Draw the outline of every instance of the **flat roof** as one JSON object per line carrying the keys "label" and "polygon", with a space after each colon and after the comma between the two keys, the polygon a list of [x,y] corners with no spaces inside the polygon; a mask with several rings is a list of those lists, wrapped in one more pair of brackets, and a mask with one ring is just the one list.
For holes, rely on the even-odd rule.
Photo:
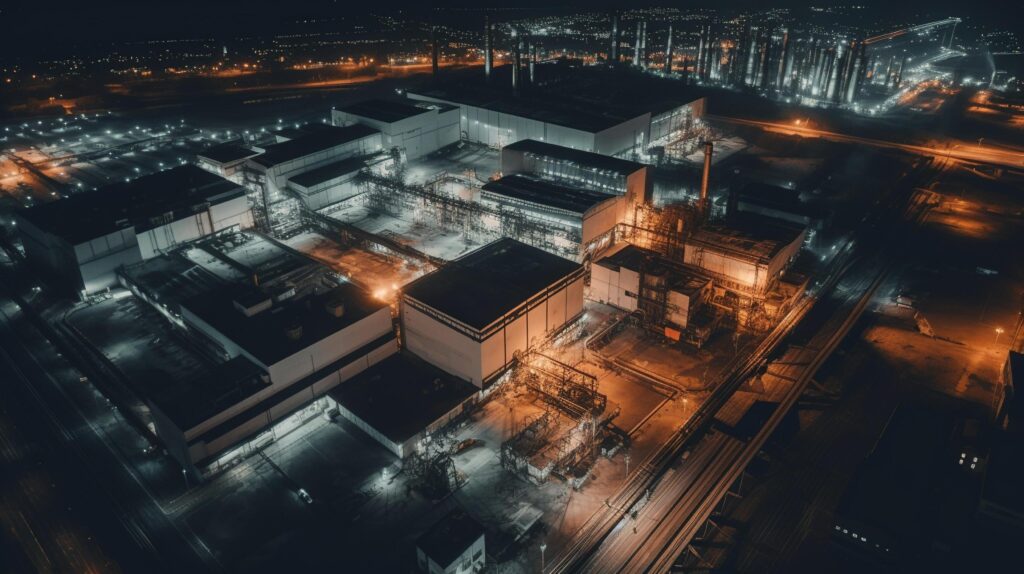
{"label": "flat roof", "polygon": [[563,210],[581,215],[593,207],[616,196],[596,191],[573,187],[519,174],[505,176],[497,180],[489,182],[482,187],[484,191],[535,204]]}
{"label": "flat roof", "polygon": [[789,245],[801,237],[805,230],[803,226],[792,224],[778,219],[751,213],[740,213],[731,218],[726,224],[708,225],[695,232],[687,242],[719,249],[746,260],[765,262],[769,261]]}
{"label": "flat roof", "polygon": [[417,541],[417,546],[437,564],[443,568],[448,567],[485,533],[481,525],[463,510],[455,509],[450,512],[426,531]]}
{"label": "flat roof", "polygon": [[481,247],[414,281],[403,288],[404,296],[412,298],[471,327],[481,330],[553,284],[576,273],[582,273],[582,265],[509,238],[503,238]]}
{"label": "flat roof", "polygon": [[354,141],[379,133],[376,129],[358,124],[342,127],[326,126],[311,133],[308,133],[287,141],[267,146],[264,152],[251,160],[268,168],[312,154]]}
{"label": "flat roof", "polygon": [[204,149],[196,155],[200,157],[208,159],[221,164],[228,163],[252,157],[259,154],[259,152],[250,148],[234,143],[224,143]]}
{"label": "flat roof", "polygon": [[352,104],[334,108],[340,111],[351,114],[387,123],[392,123],[414,116],[430,112],[432,110],[398,101],[382,99],[370,99]]}
{"label": "flat roof", "polygon": [[629,175],[648,166],[644,164],[609,156],[603,154],[576,149],[531,139],[525,139],[507,145],[502,149],[526,152],[566,161],[584,166],[589,166],[599,170],[610,171],[624,175]]}
{"label": "flat roof", "polygon": [[[355,285],[344,283],[325,291],[274,303],[271,307],[248,318],[233,302],[244,295],[236,284],[222,287],[184,301],[182,306],[229,339],[268,366],[292,355],[374,313],[388,305],[374,299]],[[345,306],[340,318],[327,311],[326,305],[337,301]],[[301,326],[297,336],[289,336],[287,332]]]}
{"label": "flat roof", "polygon": [[617,271],[621,268],[637,271],[648,261],[657,257],[657,253],[651,250],[646,249],[627,243],[611,253],[602,257],[595,262],[596,264],[611,270]]}
{"label": "flat roof", "polygon": [[366,166],[367,156],[361,156],[345,159],[330,163],[318,168],[298,174],[289,178],[289,182],[308,188],[339,177],[358,171]]}
{"label": "flat roof", "polygon": [[624,114],[609,113],[605,107],[591,108],[599,111],[586,111],[578,107],[565,103],[563,99],[539,94],[516,97],[506,91],[479,89],[469,86],[459,86],[455,89],[435,87],[420,91],[409,91],[414,94],[450,102],[477,107],[592,133],[600,132],[642,115],[644,113]]}
{"label": "flat roof", "polygon": [[453,376],[408,353],[400,353],[392,355],[331,390],[330,396],[361,420],[396,444],[401,444],[413,437],[479,391],[477,387]]}
{"label": "flat roof", "polygon": [[[63,199],[35,206],[19,213],[23,218],[42,230],[63,238],[71,244],[78,244],[132,226],[138,231],[145,231],[163,223],[163,215],[172,212],[175,219],[205,210],[208,203],[218,203],[245,195],[246,191],[243,187],[191,164],[187,164],[125,182],[112,184],[93,190],[71,195]],[[159,216],[160,222],[150,221]]]}
{"label": "flat roof", "polygon": [[687,294],[691,294],[702,288],[710,282],[710,278],[692,270],[669,264],[656,252],[630,244],[626,244],[596,261],[595,264],[618,272],[622,268],[637,271],[643,268],[654,273],[667,275],[671,290]]}

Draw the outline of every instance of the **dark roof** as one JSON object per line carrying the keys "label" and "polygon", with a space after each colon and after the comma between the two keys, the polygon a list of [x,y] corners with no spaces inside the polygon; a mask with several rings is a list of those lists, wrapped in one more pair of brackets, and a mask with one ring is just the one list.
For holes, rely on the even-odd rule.
{"label": "dark roof", "polygon": [[648,166],[641,163],[622,159],[598,153],[581,150],[530,139],[526,139],[505,146],[502,150],[510,150],[526,152],[571,162],[583,166],[592,167],[596,169],[611,171],[624,175],[628,175]]}
{"label": "dark roof", "polygon": [[380,99],[372,99],[336,108],[339,111],[387,123],[395,122],[431,111],[431,110],[402,102]]}
{"label": "dark roof", "polygon": [[439,87],[416,92],[417,94],[450,102],[477,107],[566,127],[590,133],[600,132],[642,115],[642,113],[611,113],[605,108],[590,108],[597,111],[585,110],[566,102],[564,98],[557,98],[540,94],[530,97],[516,97],[503,90],[476,89],[465,86],[458,86],[455,90]]}
{"label": "dark roof", "polygon": [[318,168],[298,174],[289,178],[289,181],[303,187],[311,187],[330,180],[358,171],[366,166],[366,156],[359,156],[330,163]]}
{"label": "dark roof", "polygon": [[667,276],[667,281],[674,291],[691,294],[702,288],[710,282],[709,278],[690,269],[685,269],[676,265],[671,265],[655,252],[627,243],[624,247],[596,261],[595,264],[611,270],[618,271],[623,268],[638,272],[642,269],[646,272]]}
{"label": "dark roof", "polygon": [[379,132],[375,129],[357,124],[343,127],[324,126],[324,129],[302,135],[295,139],[267,146],[262,154],[255,157],[251,160],[268,168],[318,152],[369,136]]}
{"label": "dark roof", "polygon": [[[235,285],[226,286],[185,301],[182,306],[268,366],[294,354],[368,316],[385,306],[354,285],[345,283],[325,292],[275,303],[271,308],[247,318],[233,303],[239,296],[239,287]],[[327,311],[325,306],[330,300],[344,303],[344,312],[340,318]],[[301,334],[293,339],[285,331],[301,325]]]}
{"label": "dark roof", "polygon": [[603,267],[617,271],[621,268],[637,271],[646,263],[652,261],[657,257],[657,253],[628,243],[626,246],[611,254],[603,257],[595,262]]}
{"label": "dark roof", "polygon": [[805,232],[805,227],[774,218],[756,214],[743,212],[732,216],[725,224],[709,225],[694,233],[688,242],[710,246],[730,253],[736,257],[753,261],[767,261],[798,239]]}
{"label": "dark roof", "polygon": [[467,254],[439,269],[418,279],[404,287],[404,295],[412,298],[471,327],[481,330],[553,284],[564,278],[582,272],[581,265],[510,238],[502,238]]}
{"label": "dark roof", "polygon": [[[215,203],[245,195],[245,189],[234,183],[193,165],[185,165],[137,178],[131,181],[113,184],[94,190],[72,195],[61,200],[39,205],[22,212],[21,216],[40,229],[63,238],[71,244],[78,244],[132,226],[138,231],[145,231],[163,223],[163,217],[170,212],[177,219],[206,209],[208,203]],[[161,218],[155,223],[152,218]]]}
{"label": "dark roof", "polygon": [[481,525],[464,511],[457,509],[452,511],[434,525],[418,539],[417,546],[437,564],[443,568],[447,568],[469,547],[485,533]]}
{"label": "dark roof", "polygon": [[329,391],[332,397],[361,420],[395,443],[401,444],[416,435],[477,392],[478,388],[441,370],[410,354],[400,353],[389,357]]}
{"label": "dark roof", "polygon": [[604,193],[568,186],[518,174],[504,176],[498,180],[489,182],[483,186],[482,190],[515,199],[579,214],[583,214],[589,209],[616,196]]}
{"label": "dark roof", "polygon": [[224,143],[207,148],[197,154],[199,157],[206,158],[218,163],[228,163],[251,157],[257,155],[259,152],[236,143]]}

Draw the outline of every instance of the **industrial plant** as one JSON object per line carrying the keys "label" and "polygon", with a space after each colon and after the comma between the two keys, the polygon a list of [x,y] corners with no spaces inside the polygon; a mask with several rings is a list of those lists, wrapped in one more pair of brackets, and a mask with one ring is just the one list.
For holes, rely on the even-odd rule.
{"label": "industrial plant", "polygon": [[[962,17],[864,24],[842,9],[735,11],[638,7],[579,13],[480,9],[445,20],[441,9],[420,21],[407,15],[300,22],[300,26],[352,26],[345,42],[325,31],[217,44],[214,64],[175,67],[182,77],[230,79],[229,100],[196,104],[207,116],[188,120],[158,94],[134,112],[91,112],[0,126],[0,278],[4,374],[18,391],[0,418],[0,452],[27,494],[45,482],[5,434],[23,426],[18,405],[33,405],[89,481],[75,500],[114,501],[115,523],[100,526],[126,554],[93,569],[98,553],[76,532],[61,563],[76,562],[82,570],[191,571],[654,572],[835,568],[836,554],[863,571],[935,564],[930,551],[960,559],[954,540],[968,528],[996,540],[1024,524],[1020,501],[1005,490],[1020,473],[1015,378],[1020,378],[1024,320],[1013,294],[1024,271],[1004,257],[1021,211],[1007,191],[1024,182],[1024,154],[987,123],[996,114],[1015,130],[1024,122],[1007,73],[975,74]],[[362,54],[294,58],[279,50],[289,43],[320,53]],[[46,541],[24,559],[36,567],[53,551]],[[977,305],[956,295],[967,288],[986,293]],[[35,526],[35,494],[21,509]],[[56,458],[37,464],[58,476]],[[0,505],[0,525],[15,515]],[[828,560],[808,551],[827,546]]]}

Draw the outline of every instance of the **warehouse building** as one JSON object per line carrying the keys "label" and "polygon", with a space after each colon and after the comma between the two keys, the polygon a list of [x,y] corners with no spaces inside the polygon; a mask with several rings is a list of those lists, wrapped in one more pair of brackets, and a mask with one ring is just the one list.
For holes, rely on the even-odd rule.
{"label": "warehouse building", "polygon": [[647,312],[654,312],[659,316],[648,318],[658,325],[663,324],[680,331],[688,328],[694,315],[710,297],[712,281],[707,277],[679,266],[670,266],[654,252],[629,244],[624,244],[614,248],[591,267],[590,298],[631,312],[641,309]]}
{"label": "warehouse building", "polygon": [[762,297],[775,287],[782,273],[800,250],[806,236],[806,228],[771,218],[750,214],[739,214],[726,224],[707,225],[696,231],[685,243],[684,262],[699,269],[713,278],[716,287],[748,296]]}
{"label": "warehouse building", "polygon": [[401,301],[402,330],[405,348],[436,366],[481,388],[486,388],[512,364],[517,353],[525,351],[570,322],[582,312],[584,271],[581,265],[506,237],[488,244],[413,282],[404,288]]}
{"label": "warehouse building", "polygon": [[332,122],[334,126],[365,125],[380,131],[382,138],[382,144],[385,149],[398,149],[406,160],[414,160],[460,141],[459,112],[457,107],[445,104],[407,101],[403,102],[378,99],[374,99],[332,109]]}
{"label": "warehouse building", "polygon": [[148,404],[155,431],[173,455],[189,468],[215,468],[287,432],[307,414],[327,409],[327,391],[398,351],[389,307],[353,285],[339,282],[330,270],[280,246],[272,240],[253,233],[229,233],[195,243],[121,271],[122,282],[171,321],[205,358],[213,363],[211,380],[168,381],[159,379],[130,381],[136,392]]}
{"label": "warehouse building", "polygon": [[377,156],[357,156],[327,164],[289,177],[287,187],[301,198],[302,202],[310,209],[318,210],[353,197],[359,193],[358,178],[360,172],[377,162]]}
{"label": "warehouse building", "polygon": [[519,212],[531,221],[544,223],[548,229],[563,229],[561,234],[549,233],[542,244],[550,241],[551,247],[545,250],[556,253],[572,253],[579,262],[586,259],[593,243],[610,235],[619,223],[625,222],[633,212],[633,205],[628,200],[629,196],[618,196],[555,183],[534,177],[522,175],[509,175],[483,185],[480,192],[480,201],[492,209],[502,212]]}
{"label": "warehouse building", "polygon": [[482,571],[486,563],[485,534],[484,527],[462,510],[456,509],[451,511],[443,518],[424,533],[416,542],[417,561],[420,571],[429,574],[463,574]]}
{"label": "warehouse building", "polygon": [[180,244],[230,228],[247,228],[252,226],[253,220],[244,188],[223,178],[192,165],[185,165],[133,180],[70,196],[62,200],[40,205],[18,214],[18,228],[28,261],[67,291],[83,296],[97,292],[115,284],[117,268],[151,258]]}
{"label": "warehouse building", "polygon": [[355,425],[399,458],[405,458],[414,453],[422,440],[446,425],[463,413],[467,406],[474,404],[480,392],[477,387],[438,368],[408,353],[398,353],[390,356],[332,390],[328,400],[342,417]]}
{"label": "warehouse building", "polygon": [[631,203],[638,204],[651,201],[653,182],[646,165],[605,155],[562,146],[540,141],[527,139],[511,143],[501,149],[501,170],[503,175],[527,173],[605,193],[629,196]]}
{"label": "warehouse building", "polygon": [[344,127],[324,126],[320,129],[300,134],[293,139],[266,146],[259,155],[247,160],[245,168],[245,182],[247,187],[258,192],[257,196],[261,209],[267,212],[267,217],[273,222],[273,205],[289,199],[285,192],[289,179],[315,169],[338,164],[354,157],[366,156],[382,151],[382,141],[380,131],[360,124]]}
{"label": "warehouse building", "polygon": [[236,183],[242,183],[242,171],[246,161],[260,153],[255,150],[236,143],[225,143],[210,147],[197,154],[197,163],[200,167]]}
{"label": "warehouse building", "polygon": [[461,139],[498,148],[525,139],[531,139],[608,155],[621,155],[644,152],[647,143],[651,120],[651,113],[610,113],[595,111],[553,99],[520,99],[504,93],[467,90],[447,90],[442,87],[407,93],[410,99],[451,105],[459,108]]}

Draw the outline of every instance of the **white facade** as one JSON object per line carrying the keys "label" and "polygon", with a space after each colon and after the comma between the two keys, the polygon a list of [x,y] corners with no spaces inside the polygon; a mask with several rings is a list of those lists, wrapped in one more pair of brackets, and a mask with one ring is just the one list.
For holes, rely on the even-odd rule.
{"label": "white facade", "polygon": [[563,327],[583,311],[583,275],[581,271],[560,282],[552,289],[542,291],[481,330],[474,329],[430,308],[407,295],[403,296],[401,308],[403,331],[406,347],[415,354],[445,371],[468,381],[481,388],[510,365],[518,352],[522,352],[542,341],[548,334]]}
{"label": "white facade", "polygon": [[611,155],[616,155],[641,150],[646,146],[652,115],[645,113],[603,129],[591,131],[514,114],[410,92],[408,97],[418,100],[443,103],[458,107],[462,139],[499,148],[522,139],[532,139],[576,149]]}
{"label": "white facade", "polygon": [[716,243],[715,236],[703,236],[698,234],[695,239],[688,240],[685,246],[684,262],[699,268],[712,275],[715,279],[716,284],[726,288],[759,293],[767,292],[774,286],[782,272],[799,251],[806,235],[806,231],[801,231],[794,240],[762,256],[758,256],[738,251],[721,243]]}
{"label": "white facade", "polygon": [[598,262],[591,266],[590,298],[596,301],[617,307],[631,312],[637,310],[637,301],[639,290],[639,275],[637,271],[621,267],[614,269],[608,267]]}
{"label": "white facade", "polygon": [[332,110],[332,123],[336,126],[344,126],[359,124],[375,128],[381,132],[382,144],[385,149],[398,148],[403,151],[407,160],[414,160],[460,141],[459,112],[457,108],[437,106],[425,109],[421,113],[393,121],[385,121],[339,109]]}

